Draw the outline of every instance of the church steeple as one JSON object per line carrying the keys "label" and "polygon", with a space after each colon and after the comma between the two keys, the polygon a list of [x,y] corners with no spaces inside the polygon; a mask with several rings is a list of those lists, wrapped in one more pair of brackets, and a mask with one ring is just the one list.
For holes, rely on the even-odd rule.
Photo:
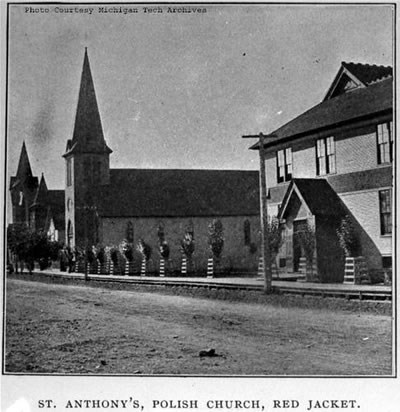
{"label": "church steeple", "polygon": [[67,146],[66,155],[74,153],[111,153],[112,151],[107,145],[104,138],[100,115],[99,111],[88,57],[87,48],[85,48],[85,52],[77,107],[75,121],[74,130],[72,140],[68,140]]}
{"label": "church steeple", "polygon": [[27,178],[31,178],[33,176],[26,148],[25,141],[24,141],[22,146],[18,167],[16,177],[18,179],[22,182],[26,180]]}
{"label": "church steeple", "polygon": [[98,243],[98,233],[96,223],[96,211],[100,201],[101,186],[110,185],[110,173],[109,156],[112,151],[107,145],[104,137],[87,50],[85,49],[79,93],[72,139],[68,139],[66,151],[64,155],[66,167],[65,191],[66,243],[71,246],[77,246],[92,245]]}

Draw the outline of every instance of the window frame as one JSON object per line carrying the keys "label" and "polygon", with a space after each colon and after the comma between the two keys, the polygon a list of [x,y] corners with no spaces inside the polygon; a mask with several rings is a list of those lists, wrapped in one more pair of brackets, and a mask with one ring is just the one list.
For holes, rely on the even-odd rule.
{"label": "window frame", "polygon": [[[393,121],[391,120],[386,122],[377,124],[376,127],[376,133],[377,155],[377,161],[378,165],[382,165],[389,164],[393,162]],[[387,140],[383,139],[387,136]]]}
{"label": "window frame", "polygon": [[277,184],[281,183],[291,181],[293,177],[293,155],[291,146],[286,148],[282,149],[276,151],[277,178]]}
{"label": "window frame", "polygon": [[328,136],[316,140],[316,175],[319,176],[334,174],[336,173],[336,148],[334,136]]}
{"label": "window frame", "polygon": [[392,215],[392,188],[389,189],[379,190],[378,194],[379,204],[380,231],[381,236],[391,236],[393,228]]}

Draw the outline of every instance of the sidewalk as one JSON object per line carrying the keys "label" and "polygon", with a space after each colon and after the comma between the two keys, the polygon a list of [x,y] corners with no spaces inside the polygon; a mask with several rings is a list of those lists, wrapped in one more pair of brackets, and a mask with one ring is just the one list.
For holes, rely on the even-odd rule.
{"label": "sidewalk", "polygon": [[[184,286],[214,287],[234,289],[263,290],[264,283],[262,278],[258,277],[251,278],[247,277],[224,277],[218,278],[196,277],[171,277],[149,276],[124,276],[106,275],[88,274],[88,280],[94,281],[157,285]],[[316,283],[300,281],[273,279],[271,284],[275,293],[287,293],[308,294],[324,296],[359,297],[360,299],[368,297],[374,299],[391,299],[392,295],[392,287],[384,285],[370,285],[364,284],[360,285],[336,283],[327,284],[323,283]],[[49,269],[44,271],[34,271],[32,276],[46,276],[54,278],[84,280],[86,275],[79,273],[74,273],[62,272],[56,269]]]}

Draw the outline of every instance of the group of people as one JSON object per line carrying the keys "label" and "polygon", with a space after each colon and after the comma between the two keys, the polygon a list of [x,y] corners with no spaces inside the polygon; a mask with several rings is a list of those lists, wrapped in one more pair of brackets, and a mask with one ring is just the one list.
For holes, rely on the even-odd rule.
{"label": "group of people", "polygon": [[69,273],[74,272],[75,272],[78,253],[78,251],[74,248],[64,246],[59,252],[60,270],[64,272],[67,271],[67,267]]}

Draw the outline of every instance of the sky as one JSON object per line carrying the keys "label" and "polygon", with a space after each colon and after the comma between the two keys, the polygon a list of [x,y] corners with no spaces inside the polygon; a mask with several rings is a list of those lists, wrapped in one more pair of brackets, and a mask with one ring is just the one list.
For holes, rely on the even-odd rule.
{"label": "sky", "polygon": [[[244,134],[268,133],[320,102],[343,61],[392,65],[392,7],[385,5],[336,6],[276,5],[204,5],[205,13],[168,13],[168,5],[161,6],[163,13],[144,13],[143,6],[122,4],[122,8],[138,8],[138,13],[99,13],[99,5],[47,5],[48,13],[29,12],[24,5],[9,5],[8,69],[8,163],[10,176],[15,174],[22,144],[25,140],[34,175],[44,173],[48,187],[52,189],[64,189],[64,154],[66,142],[72,135],[85,47],[87,47],[105,139],[112,151],[111,168],[259,169],[258,153],[247,149],[253,142],[240,138]],[[92,14],[64,12],[71,7],[93,8]]]}

